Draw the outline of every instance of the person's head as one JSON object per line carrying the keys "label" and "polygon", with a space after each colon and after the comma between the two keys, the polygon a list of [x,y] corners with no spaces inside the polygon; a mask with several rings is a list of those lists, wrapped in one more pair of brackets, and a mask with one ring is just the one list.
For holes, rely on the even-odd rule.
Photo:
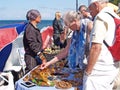
{"label": "person's head", "polygon": [[32,21],[36,21],[38,24],[41,20],[41,15],[39,11],[34,9],[32,9],[28,11],[26,15],[27,20]]}
{"label": "person's head", "polygon": [[108,0],[89,0],[89,11],[93,18],[105,7],[106,7],[108,2],[110,1]]}
{"label": "person's head", "polygon": [[89,17],[90,15],[90,13],[88,11],[86,6],[84,5],[80,5],[79,10],[79,12],[83,15],[83,19],[85,17]]}
{"label": "person's head", "polygon": [[60,12],[56,12],[55,15],[55,17],[58,21],[61,17],[61,13]]}
{"label": "person's head", "polygon": [[87,7],[84,5],[80,5],[79,10],[81,12],[82,14],[82,12],[87,10]]}
{"label": "person's head", "polygon": [[66,12],[63,16],[63,20],[66,26],[72,30],[80,30],[80,18],[81,18],[80,14],[77,13],[79,12],[73,11],[70,11]]}

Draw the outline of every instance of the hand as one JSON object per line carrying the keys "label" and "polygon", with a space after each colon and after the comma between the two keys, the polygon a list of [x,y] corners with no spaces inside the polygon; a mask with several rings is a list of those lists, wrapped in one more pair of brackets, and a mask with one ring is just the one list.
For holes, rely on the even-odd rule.
{"label": "hand", "polygon": [[83,73],[87,76],[88,76],[92,73],[89,73],[86,71]]}
{"label": "hand", "polygon": [[44,69],[48,67],[49,66],[49,62],[47,62],[42,64],[41,63],[40,69]]}
{"label": "hand", "polygon": [[84,72],[85,75],[89,76],[90,75],[92,71],[90,71],[86,69]]}

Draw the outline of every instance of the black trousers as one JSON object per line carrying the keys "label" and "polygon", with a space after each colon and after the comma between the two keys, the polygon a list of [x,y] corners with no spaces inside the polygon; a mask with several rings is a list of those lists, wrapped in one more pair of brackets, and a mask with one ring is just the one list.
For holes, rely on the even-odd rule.
{"label": "black trousers", "polygon": [[25,55],[25,60],[26,66],[25,73],[27,73],[31,70],[38,65],[40,65],[42,62],[38,56],[34,57],[30,55]]}
{"label": "black trousers", "polygon": [[60,35],[59,34],[55,34],[54,36],[53,34],[54,44],[54,45],[59,46],[60,46]]}
{"label": "black trousers", "polygon": [[66,44],[67,46],[67,41],[65,40],[63,44],[60,40],[60,35],[59,34],[55,34],[54,36],[53,34],[54,44],[54,45],[59,46],[61,47],[59,48],[65,48]]}

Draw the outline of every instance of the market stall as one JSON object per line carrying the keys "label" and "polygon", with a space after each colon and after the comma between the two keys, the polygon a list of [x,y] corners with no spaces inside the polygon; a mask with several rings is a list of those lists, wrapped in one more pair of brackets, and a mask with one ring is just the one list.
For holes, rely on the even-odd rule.
{"label": "market stall", "polygon": [[70,90],[83,90],[81,89],[82,87],[82,79],[83,73],[79,68],[76,72],[72,73],[71,73],[69,68],[64,67],[64,62],[66,61],[62,61],[61,59],[61,61],[43,70],[40,70],[38,65],[37,67],[36,67],[27,74],[22,78],[16,82],[15,86],[16,90],[48,90],[46,89],[51,90],[55,90],[62,89],[67,90],[65,89]]}

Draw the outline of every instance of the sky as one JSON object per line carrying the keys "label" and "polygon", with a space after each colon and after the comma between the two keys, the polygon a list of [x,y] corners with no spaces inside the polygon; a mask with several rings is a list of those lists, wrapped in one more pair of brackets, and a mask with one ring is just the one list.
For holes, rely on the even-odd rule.
{"label": "sky", "polygon": [[[42,18],[42,20],[50,20],[54,19],[54,16],[56,11],[60,11],[63,15],[66,11],[75,10],[76,10],[76,0],[0,0],[0,20],[25,20],[26,18],[26,14],[28,10],[32,9],[36,9],[40,11]],[[83,4],[87,6],[88,4],[88,0],[78,0],[78,6],[82,5]]]}

